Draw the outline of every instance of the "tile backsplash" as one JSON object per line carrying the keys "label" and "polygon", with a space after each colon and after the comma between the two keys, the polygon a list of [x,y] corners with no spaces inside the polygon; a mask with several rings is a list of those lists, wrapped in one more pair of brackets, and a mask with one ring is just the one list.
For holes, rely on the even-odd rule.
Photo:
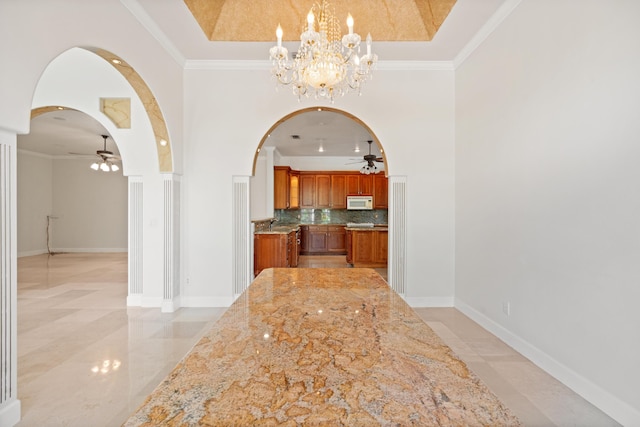
{"label": "tile backsplash", "polygon": [[388,224],[388,209],[368,210],[325,209],[283,209],[274,211],[274,215],[280,224],[334,224],[361,223]]}

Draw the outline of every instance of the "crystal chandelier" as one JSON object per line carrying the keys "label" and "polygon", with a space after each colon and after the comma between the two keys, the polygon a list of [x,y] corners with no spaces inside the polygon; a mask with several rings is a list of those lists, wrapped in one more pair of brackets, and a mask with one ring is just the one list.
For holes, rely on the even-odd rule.
{"label": "crystal chandelier", "polygon": [[[355,91],[359,93],[364,82],[370,78],[378,56],[371,53],[371,35],[367,35],[366,44],[367,53],[359,57],[361,36],[353,32],[353,19],[350,14],[347,19],[349,33],[340,38],[340,25],[329,9],[329,3],[325,0],[315,3],[307,16],[307,28],[300,36],[300,46],[293,59],[289,58],[288,51],[282,44],[283,29],[278,25],[277,32],[277,45],[270,49],[270,55],[273,65],[273,74],[280,85],[291,85],[294,93],[299,99],[303,96],[308,97],[313,94],[316,99],[323,98],[333,101],[334,97],[343,95],[349,91]],[[318,22],[318,32],[315,28],[316,15]]]}

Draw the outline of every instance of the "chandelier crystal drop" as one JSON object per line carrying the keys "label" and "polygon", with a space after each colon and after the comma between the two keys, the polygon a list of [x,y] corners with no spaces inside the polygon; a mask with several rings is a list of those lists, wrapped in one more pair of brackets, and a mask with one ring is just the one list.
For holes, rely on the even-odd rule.
{"label": "chandelier crystal drop", "polygon": [[[371,52],[372,39],[370,33],[366,40],[366,54],[359,56],[361,37],[353,31],[353,19],[350,14],[347,19],[348,33],[341,38],[340,25],[334,15],[329,9],[329,1],[323,0],[319,3],[315,3],[307,16],[307,26],[300,36],[300,47],[290,60],[287,48],[282,45],[283,31],[279,24],[276,33],[278,44],[270,49],[270,56],[273,66],[272,72],[278,83],[285,86],[291,85],[294,93],[299,99],[313,95],[317,100],[323,98],[333,101],[335,97],[342,96],[351,90],[360,94],[362,85],[369,79],[377,61],[377,55]],[[317,16],[318,31],[316,31],[316,18]]]}

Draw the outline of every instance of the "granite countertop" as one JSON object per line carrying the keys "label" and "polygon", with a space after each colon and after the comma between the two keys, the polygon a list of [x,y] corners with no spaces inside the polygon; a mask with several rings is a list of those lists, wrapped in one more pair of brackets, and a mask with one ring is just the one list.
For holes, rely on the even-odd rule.
{"label": "granite countertop", "polygon": [[374,270],[357,268],[327,269],[266,269],[258,277],[124,424],[130,426],[327,425],[335,426],[416,425],[520,425],[517,419],[389,286]]}
{"label": "granite countertop", "polygon": [[263,230],[257,230],[253,233],[255,234],[287,234],[293,231],[298,231],[299,229],[299,225],[295,224],[290,224],[292,225],[283,225],[273,226],[270,231],[269,229]]}
{"label": "granite countertop", "polygon": [[345,230],[358,231],[388,231],[388,225],[386,224],[377,224],[372,227],[353,226],[349,226],[345,227],[347,229]]}

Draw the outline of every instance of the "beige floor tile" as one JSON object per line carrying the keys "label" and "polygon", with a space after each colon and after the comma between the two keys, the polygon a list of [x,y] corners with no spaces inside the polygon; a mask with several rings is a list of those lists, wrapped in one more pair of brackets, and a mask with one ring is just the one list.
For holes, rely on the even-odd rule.
{"label": "beige floor tile", "polygon": [[[47,255],[19,258],[18,264],[18,396],[22,402],[22,419],[18,427],[45,426],[119,426],[144,400],[224,312],[224,308],[181,309],[173,313],[161,313],[159,309],[126,307],[127,281],[127,254],[61,254],[52,257]],[[414,309],[491,390],[528,426],[608,426],[617,424],[600,411],[555,380],[454,308]],[[322,257],[301,257],[301,267],[348,267],[343,255]],[[386,269],[376,269],[386,281]]]}

